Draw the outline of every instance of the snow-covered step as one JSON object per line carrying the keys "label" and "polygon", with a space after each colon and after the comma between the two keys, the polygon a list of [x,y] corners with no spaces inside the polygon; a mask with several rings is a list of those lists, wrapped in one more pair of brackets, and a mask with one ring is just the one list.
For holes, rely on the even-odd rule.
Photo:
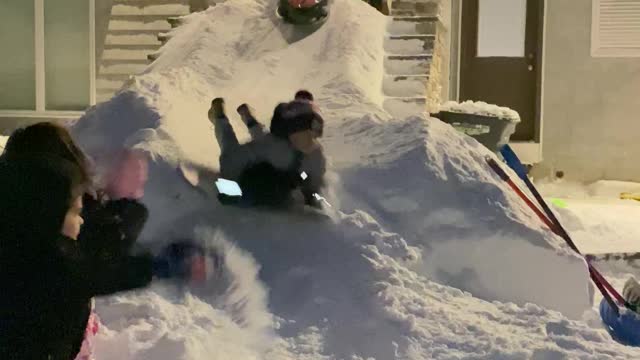
{"label": "snow-covered step", "polygon": [[116,48],[108,47],[110,48],[105,47],[103,54],[103,60],[146,60],[148,54],[157,51],[158,46],[146,46],[142,45],[140,46],[120,47]]}
{"label": "snow-covered step", "polygon": [[416,35],[411,34],[407,35],[390,35],[385,41],[385,52],[392,54],[432,54],[435,40],[435,35],[415,34]]}
{"label": "snow-covered step", "polygon": [[111,15],[120,15],[124,16],[139,15],[152,15],[173,16],[186,15],[190,13],[190,8],[188,4],[171,4],[173,3],[166,4],[146,5],[143,3],[139,4],[119,4],[119,3],[112,6]]}
{"label": "snow-covered step", "polygon": [[151,62],[155,61],[160,55],[160,53],[159,52],[155,52],[153,53],[147,54],[147,59]]}
{"label": "snow-covered step", "polygon": [[385,70],[388,75],[426,75],[429,73],[432,56],[429,54],[425,54],[421,55],[390,55],[385,58]]}
{"label": "snow-covered step", "polygon": [[107,90],[111,90],[115,91],[120,89],[130,77],[127,75],[118,75],[114,76],[110,75],[103,75],[98,78],[96,84],[96,89]]}
{"label": "snow-covered step", "polygon": [[416,14],[422,14],[430,16],[438,16],[440,12],[440,6],[438,2],[411,1],[403,0],[395,0],[391,2],[391,11],[411,11]]}
{"label": "snow-covered step", "polygon": [[390,11],[390,15],[393,16],[412,16],[416,15],[415,11],[411,10],[397,10],[391,9]]}
{"label": "snow-covered step", "polygon": [[167,20],[167,16],[112,16],[109,22],[108,29],[111,30],[144,30],[161,32],[170,30],[171,26]]}
{"label": "snow-covered step", "polygon": [[169,23],[171,28],[175,28],[183,24],[184,22],[184,18],[180,16],[174,16],[176,17],[171,17],[167,18],[168,23]]}
{"label": "snow-covered step", "polygon": [[125,59],[105,59],[103,56],[101,63],[101,68],[111,68],[117,66],[133,66],[146,67],[149,63],[147,59],[138,59],[134,60],[130,59],[129,60]]}
{"label": "snow-covered step", "polygon": [[159,46],[162,44],[158,37],[158,32],[153,30],[126,30],[122,31],[112,30],[107,32],[105,43],[107,45],[155,45]]}
{"label": "snow-covered step", "polygon": [[387,97],[384,102],[383,106],[385,110],[393,116],[397,118],[404,118],[408,116],[415,115],[419,115],[426,112],[426,97]]}
{"label": "snow-covered step", "polygon": [[429,35],[435,35],[436,31],[436,26],[438,19],[437,17],[429,16],[395,16],[389,25],[388,32],[392,35],[418,34]]}
{"label": "snow-covered step", "polygon": [[181,4],[188,5],[190,2],[190,0],[112,0],[114,4],[125,4],[141,6],[149,5],[170,4]]}
{"label": "snow-covered step", "polygon": [[171,37],[170,33],[158,33],[157,36],[158,41],[162,44],[164,45]]}
{"label": "snow-covered step", "polygon": [[123,63],[118,63],[110,64],[102,63],[98,71],[98,74],[111,75],[135,75],[140,73],[146,69],[148,65],[148,62],[138,63],[134,62],[134,63],[125,62]]}
{"label": "snow-covered step", "polygon": [[104,90],[96,89],[96,103],[101,103],[107,101],[111,99],[115,93],[113,90]]}
{"label": "snow-covered step", "polygon": [[429,75],[388,75],[384,77],[383,86],[383,91],[386,96],[397,97],[410,97],[415,98],[425,96],[427,83],[429,78]]}

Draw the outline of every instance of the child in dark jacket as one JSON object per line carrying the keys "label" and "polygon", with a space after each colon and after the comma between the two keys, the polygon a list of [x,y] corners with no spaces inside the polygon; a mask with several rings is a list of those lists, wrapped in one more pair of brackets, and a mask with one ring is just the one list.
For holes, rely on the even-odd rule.
{"label": "child in dark jacket", "polygon": [[319,197],[325,184],[326,162],[321,146],[316,139],[322,134],[323,120],[308,101],[295,100],[289,103],[281,103],[275,108],[269,134],[255,118],[246,104],[239,106],[238,112],[247,126],[252,139],[249,143],[240,145],[224,112],[223,99],[214,99],[209,117],[216,129],[216,136],[221,147],[220,163],[221,177],[238,182],[243,192],[243,200],[250,205],[265,205],[286,206],[292,202],[290,196],[293,190],[300,189],[304,197],[305,204],[316,207],[322,206]]}
{"label": "child in dark jacket", "polygon": [[33,157],[0,161],[0,232],[0,281],[4,289],[0,302],[0,359],[73,359],[80,349],[90,312],[90,300],[93,296],[104,295],[145,286],[151,281],[153,266],[152,258],[148,255],[122,255],[112,259],[86,256],[76,242],[83,221],[81,217],[83,186],[78,168],[64,159],[42,155],[37,158]]}
{"label": "child in dark jacket", "polygon": [[[50,123],[40,123],[15,132],[9,140],[0,160],[0,260],[0,280],[4,290],[0,300],[0,359],[74,359],[82,344],[91,311],[91,298],[146,286],[154,276],[188,278],[192,275],[192,263],[200,260],[192,253],[165,253],[153,259],[150,254],[131,255],[130,249],[143,227],[148,214],[145,206],[129,198],[100,202],[85,194],[89,179],[84,156],[71,139],[66,129]],[[89,199],[87,207],[83,210],[83,199]]]}

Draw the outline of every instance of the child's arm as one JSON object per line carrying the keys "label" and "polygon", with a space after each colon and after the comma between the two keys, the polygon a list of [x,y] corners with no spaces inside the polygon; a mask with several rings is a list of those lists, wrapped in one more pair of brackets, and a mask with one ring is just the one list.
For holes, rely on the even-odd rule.
{"label": "child's arm", "polygon": [[73,240],[63,238],[58,240],[58,252],[66,273],[67,280],[64,285],[74,293],[89,297],[112,294],[118,292],[144,287],[151,282],[153,274],[153,258],[150,254],[132,255],[121,255],[114,258],[107,258],[93,254],[86,255]]}
{"label": "child's arm", "polygon": [[94,257],[100,256],[106,259],[112,259],[119,256],[127,255],[130,251],[142,230],[148,217],[148,211],[144,205],[135,200],[128,199],[110,200],[104,203],[85,198],[85,210],[83,215],[85,223],[78,239],[81,251],[85,256]]}
{"label": "child's arm", "polygon": [[319,206],[320,204],[318,199],[313,195],[315,194],[322,195],[322,191],[326,184],[325,178],[326,168],[326,160],[321,147],[320,147],[313,152],[307,155],[303,160],[301,168],[306,178],[301,181],[301,191],[305,199],[305,204],[313,206]]}

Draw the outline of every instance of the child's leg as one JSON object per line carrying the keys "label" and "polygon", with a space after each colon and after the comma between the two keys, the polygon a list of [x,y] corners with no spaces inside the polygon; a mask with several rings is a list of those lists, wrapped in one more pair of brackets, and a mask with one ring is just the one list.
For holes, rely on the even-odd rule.
{"label": "child's leg", "polygon": [[237,147],[239,144],[237,137],[234,130],[225,114],[215,118],[215,135],[221,150],[221,155]]}
{"label": "child's leg", "polygon": [[267,134],[265,127],[260,123],[256,120],[247,104],[243,104],[236,110],[240,115],[250,134],[251,140],[255,140],[262,137]]}

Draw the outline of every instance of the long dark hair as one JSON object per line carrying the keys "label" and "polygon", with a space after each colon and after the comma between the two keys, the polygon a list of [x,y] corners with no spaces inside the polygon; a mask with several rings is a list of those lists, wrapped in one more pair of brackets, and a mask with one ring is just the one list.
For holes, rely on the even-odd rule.
{"label": "long dark hair", "polygon": [[48,122],[41,122],[17,130],[11,135],[7,142],[2,156],[7,158],[27,156],[28,155],[38,156],[38,154],[57,156],[77,166],[79,171],[82,183],[88,186],[91,182],[91,175],[88,158],[86,156],[73,140],[68,130],[64,127],[54,123]]}

